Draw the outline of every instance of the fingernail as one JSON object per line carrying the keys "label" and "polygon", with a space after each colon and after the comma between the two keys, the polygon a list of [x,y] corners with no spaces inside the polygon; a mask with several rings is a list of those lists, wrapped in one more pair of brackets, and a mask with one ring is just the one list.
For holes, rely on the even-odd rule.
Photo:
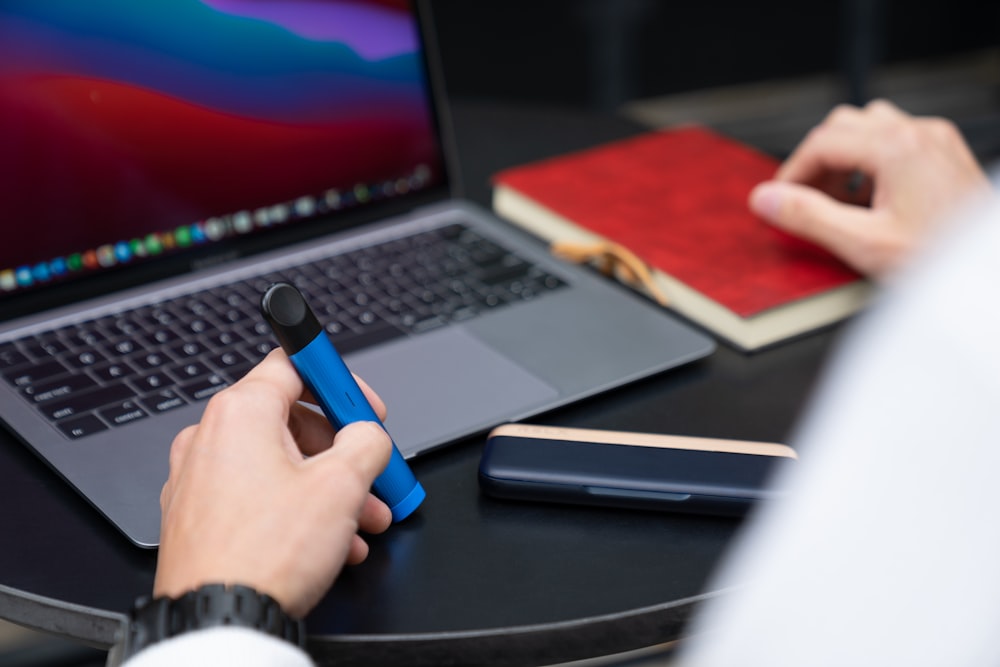
{"label": "fingernail", "polygon": [[749,205],[752,211],[758,215],[767,219],[772,220],[776,218],[780,210],[782,197],[781,187],[774,183],[762,183],[754,188],[749,199]]}

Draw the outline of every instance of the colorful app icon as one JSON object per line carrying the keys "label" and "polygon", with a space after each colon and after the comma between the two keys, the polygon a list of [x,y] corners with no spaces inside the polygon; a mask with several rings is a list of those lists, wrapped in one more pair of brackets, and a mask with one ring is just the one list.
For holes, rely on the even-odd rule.
{"label": "colorful app icon", "polygon": [[332,189],[325,192],[324,199],[328,207],[335,210],[341,207],[342,201],[341,193],[337,189]]}
{"label": "colorful app icon", "polygon": [[178,247],[189,247],[192,243],[192,239],[189,226],[180,226],[174,232],[174,238]]}
{"label": "colorful app icon", "polygon": [[[225,221],[220,218],[210,218],[205,223],[205,233],[208,238],[213,241],[219,240],[225,237],[227,233],[227,226]],[[234,218],[240,215],[249,215],[245,212],[234,214]]]}
{"label": "colorful app icon", "polygon": [[252,231],[255,217],[266,215],[266,210],[260,209],[254,213],[254,217],[247,211],[242,211],[233,215],[232,222],[233,231],[240,234]]}
{"label": "colorful app icon", "polygon": [[0,288],[4,291],[11,291],[17,288],[17,281],[14,270],[8,269],[0,272]]}
{"label": "colorful app icon", "polygon": [[163,249],[162,243],[158,235],[154,233],[149,233],[144,240],[144,244],[149,255],[157,255],[161,253]]}
{"label": "colorful app icon", "polygon": [[16,269],[15,274],[17,284],[22,287],[30,286],[34,281],[33,275],[30,267],[26,266],[21,266]]}
{"label": "colorful app icon", "polygon": [[67,259],[67,266],[70,271],[78,271],[82,269],[84,265],[83,261],[83,257],[81,253],[75,253],[70,255]]}
{"label": "colorful app icon", "polygon": [[308,217],[314,214],[316,210],[316,200],[312,197],[308,196],[304,196],[296,199],[294,206],[295,213],[300,217]]}
{"label": "colorful app icon", "polygon": [[204,243],[207,239],[206,234],[201,224],[197,224],[189,225],[189,230],[192,242],[196,244]]}
{"label": "colorful app icon", "polygon": [[96,255],[99,266],[106,268],[112,267],[117,263],[114,246],[107,244],[97,248]]}
{"label": "colorful app icon", "polygon": [[270,220],[274,223],[280,224],[286,222],[290,216],[290,210],[288,206],[284,204],[277,204],[269,208],[269,214]]}
{"label": "colorful app icon", "polygon": [[122,263],[127,262],[132,258],[132,250],[130,244],[127,242],[119,242],[114,245],[114,254],[117,261]]}
{"label": "colorful app icon", "polygon": [[94,250],[85,251],[82,256],[83,266],[87,269],[92,270],[98,268],[99,264],[97,254]]}
{"label": "colorful app icon", "polygon": [[[253,222],[259,227],[268,227],[271,223],[270,214],[270,210],[266,208],[259,208],[254,211],[253,216]],[[234,218],[234,228],[239,233],[245,233],[251,231],[251,227],[247,227],[238,220]]]}
{"label": "colorful app icon", "polygon": [[51,276],[48,264],[46,263],[38,263],[32,269],[32,273],[36,281],[40,282],[44,282],[49,280]]}
{"label": "colorful app icon", "polygon": [[61,257],[58,257],[50,261],[49,267],[50,271],[53,276],[62,276],[68,271],[67,260]]}

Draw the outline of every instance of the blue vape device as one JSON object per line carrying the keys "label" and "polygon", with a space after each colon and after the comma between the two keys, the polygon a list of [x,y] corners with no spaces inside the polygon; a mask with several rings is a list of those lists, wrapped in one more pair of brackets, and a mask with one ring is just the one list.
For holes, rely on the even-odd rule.
{"label": "blue vape device", "polygon": [[[356,381],[297,288],[287,283],[277,283],[270,286],[262,296],[261,311],[307,387],[316,399],[328,420],[338,429],[350,423],[361,421],[381,422],[365,397]],[[392,455],[387,467],[376,479],[372,491],[391,508],[393,521],[398,522],[410,515],[425,500],[425,492],[393,441]]]}

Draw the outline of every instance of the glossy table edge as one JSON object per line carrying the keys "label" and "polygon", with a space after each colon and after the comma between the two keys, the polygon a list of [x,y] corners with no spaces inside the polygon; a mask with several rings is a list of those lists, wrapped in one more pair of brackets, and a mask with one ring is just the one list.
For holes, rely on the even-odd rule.
{"label": "glossy table edge", "polygon": [[310,637],[309,652],[320,665],[336,665],[340,667],[360,667],[373,664],[405,664],[411,667],[437,667],[447,665],[506,667],[550,664],[611,655],[678,641],[682,637],[695,610],[705,602],[724,593],[716,591],[666,603],[626,611],[559,622],[466,631],[386,635],[329,635]]}
{"label": "glossy table edge", "polygon": [[118,641],[127,619],[125,614],[101,610],[81,605],[64,602],[0,584],[0,618],[26,627],[69,639],[86,643],[102,649],[108,649]]}
{"label": "glossy table edge", "polygon": [[[407,664],[413,667],[452,665],[489,665],[494,667],[540,665],[614,654],[676,641],[680,638],[695,609],[708,600],[722,594],[716,591],[666,603],[622,612],[558,622],[467,631],[372,635],[355,634],[310,636],[307,651],[319,665],[330,664],[346,667],[376,664]],[[63,602],[0,584],[0,617],[28,628],[83,642],[110,651],[121,639],[127,620],[126,614],[108,612]]]}

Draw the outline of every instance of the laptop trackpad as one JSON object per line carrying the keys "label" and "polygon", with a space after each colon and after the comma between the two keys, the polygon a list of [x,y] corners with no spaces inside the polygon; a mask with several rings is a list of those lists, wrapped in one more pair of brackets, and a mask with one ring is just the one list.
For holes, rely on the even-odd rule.
{"label": "laptop trackpad", "polygon": [[558,395],[554,388],[485,344],[460,327],[453,327],[427,335],[405,339],[393,344],[348,355],[346,360],[350,368],[377,391],[388,407],[386,426],[404,456],[409,456],[473,431],[486,430],[501,422],[521,416],[528,410]]}

